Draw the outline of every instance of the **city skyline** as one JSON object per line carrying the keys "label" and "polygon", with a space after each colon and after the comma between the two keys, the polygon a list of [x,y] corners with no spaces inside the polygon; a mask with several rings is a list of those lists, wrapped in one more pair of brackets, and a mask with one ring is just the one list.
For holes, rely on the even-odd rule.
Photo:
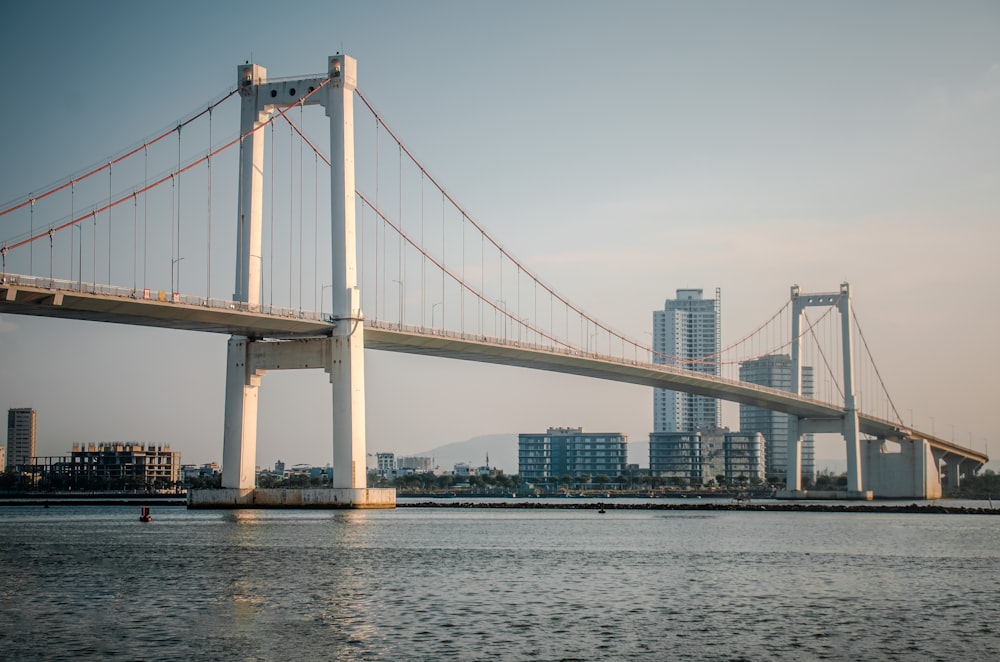
{"label": "city skyline", "polygon": [[[160,29],[149,33],[150,7],[106,2],[60,9],[11,5],[0,10],[4,76],[14,90],[48,89],[17,104],[0,131],[0,200],[10,200],[79,170],[165,126],[232,83],[236,64],[252,58],[277,76],[305,74],[341,48],[358,59],[360,87],[450,191],[516,255],[580,307],[636,339],[648,332],[648,313],[675,290],[690,287],[723,289],[723,344],[746,333],[783,302],[793,282],[810,291],[831,291],[851,281],[855,307],[900,413],[915,425],[982,451],[993,427],[988,412],[997,395],[988,370],[1000,364],[1000,352],[991,341],[998,319],[988,298],[1000,279],[991,251],[1000,236],[1000,132],[1000,12],[993,6],[959,2],[961,13],[930,3],[834,6],[626,3],[613,9],[597,3],[511,3],[501,7],[433,2],[374,5],[300,4],[300,13],[315,16],[290,45],[264,24],[229,34],[233,14],[265,5],[223,3],[156,18]],[[28,406],[39,411],[39,455],[82,443],[121,439],[170,444],[198,463],[221,459],[226,339],[204,334],[0,315],[0,409]],[[566,426],[623,431],[633,443],[648,438],[652,422],[650,389],[504,367],[368,352],[368,450],[412,454],[477,436]],[[258,466],[294,456],[319,467],[330,461],[330,388],[323,372],[269,373],[262,384]],[[724,404],[722,424],[739,430],[737,407]],[[817,444],[817,468],[843,447]]]}

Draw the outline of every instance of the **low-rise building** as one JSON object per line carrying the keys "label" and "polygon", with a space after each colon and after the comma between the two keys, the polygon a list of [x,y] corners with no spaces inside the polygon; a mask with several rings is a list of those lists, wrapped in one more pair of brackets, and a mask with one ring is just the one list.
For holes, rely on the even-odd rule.
{"label": "low-rise building", "polygon": [[703,457],[702,438],[700,432],[650,432],[649,455],[650,475],[659,477],[680,479],[691,484],[701,485],[703,481]]}
{"label": "low-rise building", "polygon": [[725,476],[727,481],[730,485],[744,482],[757,483],[765,480],[765,469],[766,451],[765,440],[761,432],[753,433],[734,433],[726,434],[724,440]]}
{"label": "low-rise building", "polygon": [[431,457],[421,456],[407,456],[398,458],[396,464],[397,470],[407,470],[411,473],[424,473],[433,471],[433,461]]}
{"label": "low-rise building", "polygon": [[544,434],[534,433],[521,433],[518,441],[519,473],[522,479],[532,481],[559,478],[565,475],[576,477],[585,474],[592,476],[604,474],[613,477],[620,475],[627,467],[627,437],[620,433],[587,433],[578,428],[549,428]]}
{"label": "low-rise building", "polygon": [[650,475],[662,477],[682,479],[693,485],[702,485],[715,480],[731,484],[744,480],[748,482],[757,482],[764,479],[765,439],[760,433],[731,432],[725,427],[700,428],[695,433],[668,432],[650,433]]}
{"label": "low-rise building", "polygon": [[392,480],[396,475],[397,466],[395,454],[391,452],[381,452],[376,454],[376,462],[375,473],[382,478]]}

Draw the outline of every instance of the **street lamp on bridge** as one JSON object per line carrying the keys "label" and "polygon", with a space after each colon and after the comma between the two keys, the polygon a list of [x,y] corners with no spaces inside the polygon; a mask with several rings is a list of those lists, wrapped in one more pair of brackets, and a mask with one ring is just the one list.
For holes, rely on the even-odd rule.
{"label": "street lamp on bridge", "polygon": [[[435,328],[435,323],[434,321],[436,308],[443,305],[443,301],[432,304],[431,312],[432,310],[431,328]],[[442,326],[443,324],[443,318],[442,320]]]}
{"label": "street lamp on bridge", "polygon": [[326,319],[323,312],[323,308],[325,301],[325,290],[332,287],[332,284],[321,284],[320,309],[320,317],[323,321]]}
{"label": "street lamp on bridge", "polygon": [[393,278],[393,282],[397,283],[399,287],[399,308],[398,327],[401,331],[403,327],[403,320],[404,300],[403,302],[404,285],[402,280],[394,279]]}

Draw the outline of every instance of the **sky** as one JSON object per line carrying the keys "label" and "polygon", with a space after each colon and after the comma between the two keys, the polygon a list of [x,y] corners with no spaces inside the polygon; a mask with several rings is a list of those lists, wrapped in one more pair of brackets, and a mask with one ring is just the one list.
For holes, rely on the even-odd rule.
{"label": "sky", "polygon": [[[632,338],[648,338],[653,312],[680,287],[722,291],[723,345],[742,336],[783,304],[793,283],[808,291],[833,291],[850,281],[856,313],[898,410],[916,426],[999,455],[992,410],[1000,395],[996,385],[1000,230],[1000,5],[994,2],[388,2],[325,2],[310,3],[78,2],[4,3],[0,8],[0,74],[6,85],[7,115],[0,128],[0,202],[15,200],[134,145],[233,86],[237,65],[250,59],[278,78],[321,72],[328,56],[342,50],[358,60],[358,86],[438,180],[510,251],[567,298]],[[0,315],[0,409],[28,406],[39,411],[39,455],[66,454],[73,443],[127,440],[172,445],[186,463],[221,462],[226,338],[210,334]],[[625,433],[637,448],[652,428],[652,393],[646,388],[505,367],[370,351],[366,355],[368,450],[410,454],[482,435],[540,431],[556,425]],[[330,392],[322,371],[268,373],[260,391],[258,465],[331,462]],[[843,445],[823,442],[816,465],[838,467]],[[723,423],[738,428],[736,408],[727,406]],[[0,217],[0,242],[10,237]]]}

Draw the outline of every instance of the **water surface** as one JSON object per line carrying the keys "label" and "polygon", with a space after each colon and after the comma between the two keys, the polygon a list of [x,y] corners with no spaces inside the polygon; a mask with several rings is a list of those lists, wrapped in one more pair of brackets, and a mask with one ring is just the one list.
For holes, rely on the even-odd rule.
{"label": "water surface", "polygon": [[0,510],[0,657],[11,659],[193,659],[241,660],[306,659],[381,660],[454,658],[463,660],[720,659],[948,660],[1000,658],[1000,605],[996,599],[1000,572],[1000,517],[926,514],[629,511],[402,508],[391,511],[188,511],[181,508],[154,508],[152,524],[139,523],[137,507],[8,507]]}

